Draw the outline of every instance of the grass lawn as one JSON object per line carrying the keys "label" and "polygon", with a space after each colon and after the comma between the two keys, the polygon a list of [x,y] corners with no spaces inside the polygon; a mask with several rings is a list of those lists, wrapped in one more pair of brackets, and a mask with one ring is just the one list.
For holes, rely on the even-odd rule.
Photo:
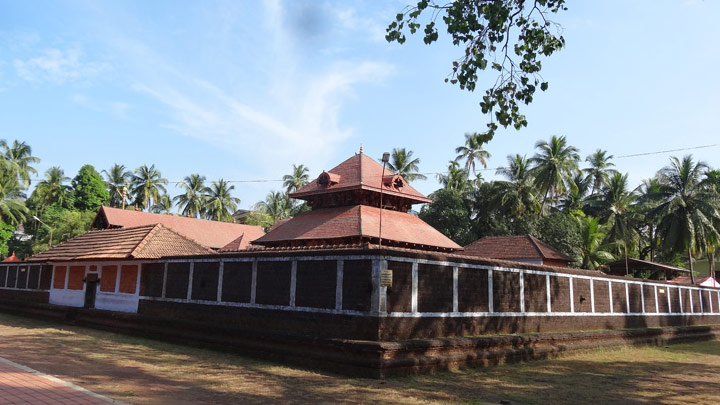
{"label": "grass lawn", "polygon": [[384,380],[355,379],[246,358],[232,354],[194,348],[77,327],[62,325],[0,313],[0,356],[82,386],[92,391],[123,401],[142,404],[223,403],[227,404],[280,402],[285,403],[499,403],[503,401],[527,404],[637,403],[720,404],[720,340],[662,347],[641,347],[606,349],[570,354],[558,359]]}

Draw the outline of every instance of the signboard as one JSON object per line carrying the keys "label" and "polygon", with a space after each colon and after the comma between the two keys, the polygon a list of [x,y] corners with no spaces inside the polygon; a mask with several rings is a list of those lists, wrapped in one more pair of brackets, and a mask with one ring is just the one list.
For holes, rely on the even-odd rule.
{"label": "signboard", "polygon": [[393,274],[392,270],[386,269],[382,269],[380,272],[380,286],[383,287],[392,287],[393,278]]}

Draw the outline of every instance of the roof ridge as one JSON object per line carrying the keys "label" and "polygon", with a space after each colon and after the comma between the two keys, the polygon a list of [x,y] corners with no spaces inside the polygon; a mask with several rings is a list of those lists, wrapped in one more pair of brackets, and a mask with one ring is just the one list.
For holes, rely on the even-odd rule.
{"label": "roof ridge", "polygon": [[[189,237],[175,230],[170,227],[165,226],[162,224],[156,224],[156,228],[149,232],[145,239],[138,244],[138,248],[146,238],[149,243],[151,234],[153,236],[161,230],[167,231],[195,244],[200,247],[204,249],[208,252],[213,254],[217,253],[215,251],[203,245]],[[141,249],[137,249],[132,252],[133,256],[135,252],[140,253]],[[143,248],[145,245],[143,243]]]}
{"label": "roof ridge", "polygon": [[524,235],[529,239],[531,243],[535,248],[543,259],[548,258],[548,257],[543,250],[538,242],[540,240],[529,234]]}
{"label": "roof ridge", "polygon": [[158,229],[164,226],[161,224],[155,224],[141,240],[137,244],[131,251],[129,256],[135,257],[137,252],[138,254],[147,244],[151,238],[157,231]]}

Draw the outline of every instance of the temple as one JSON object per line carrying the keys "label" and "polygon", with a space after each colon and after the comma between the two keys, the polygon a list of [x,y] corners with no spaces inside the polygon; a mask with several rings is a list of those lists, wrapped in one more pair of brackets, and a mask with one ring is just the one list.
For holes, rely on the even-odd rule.
{"label": "temple", "polygon": [[267,247],[308,247],[346,245],[369,243],[390,246],[452,253],[463,248],[416,216],[409,213],[413,204],[432,202],[408,184],[403,177],[386,168],[365,154],[360,152],[328,171],[324,171],[312,182],[290,195],[290,197],[307,201],[311,209],[273,228],[265,235],[251,243]]}

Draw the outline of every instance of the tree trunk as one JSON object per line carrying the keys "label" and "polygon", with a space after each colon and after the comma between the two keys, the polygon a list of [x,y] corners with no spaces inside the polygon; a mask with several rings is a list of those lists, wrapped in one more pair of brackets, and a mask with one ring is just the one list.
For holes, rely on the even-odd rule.
{"label": "tree trunk", "polygon": [[707,253],[707,254],[709,266],[709,274],[712,279],[715,280],[714,260],[714,253],[710,252]]}
{"label": "tree trunk", "polygon": [[695,285],[695,280],[693,268],[692,259],[691,249],[692,248],[688,247],[688,255],[690,274],[691,280],[691,284]]}
{"label": "tree trunk", "polygon": [[539,218],[541,218],[543,216],[544,206],[547,199],[548,193],[549,195],[550,188],[548,188],[544,196],[539,213]]}

